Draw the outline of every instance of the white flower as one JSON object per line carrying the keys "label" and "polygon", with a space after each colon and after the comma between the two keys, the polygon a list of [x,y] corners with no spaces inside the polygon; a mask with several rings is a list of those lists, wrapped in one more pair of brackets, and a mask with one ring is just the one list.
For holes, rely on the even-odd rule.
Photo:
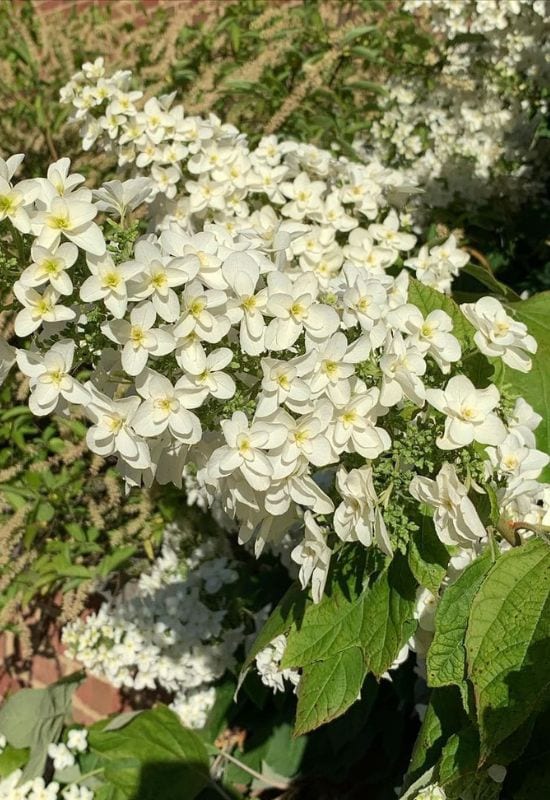
{"label": "white flower", "polygon": [[380,394],[378,388],[373,387],[367,391],[359,391],[351,395],[350,400],[344,405],[336,410],[331,431],[331,437],[336,451],[356,452],[368,459],[373,459],[391,447],[391,440],[387,430],[375,426],[376,416]]}
{"label": "white flower", "polygon": [[226,309],[227,296],[225,292],[218,290],[205,290],[200,281],[196,280],[188,284],[185,288],[181,298],[182,314],[173,330],[174,336],[178,339],[184,338],[193,333],[201,339],[210,343],[217,343],[225,336],[232,324],[224,313]]}
{"label": "white flower", "polygon": [[53,743],[48,746],[48,755],[53,761],[54,769],[60,771],[74,765],[75,761],[74,755],[70,751],[65,744],[61,743],[57,744]]}
{"label": "white flower", "polygon": [[315,355],[312,351],[308,356],[295,358],[289,361],[281,361],[270,358],[262,358],[261,363],[263,374],[261,392],[256,410],[257,416],[265,417],[275,412],[279,406],[286,404],[289,409],[297,411],[300,407],[304,407],[311,395],[311,390],[306,380],[301,377],[311,372],[311,365]]}
{"label": "white flower", "polygon": [[152,303],[144,303],[133,308],[130,314],[130,321],[119,319],[112,320],[101,325],[102,331],[113,341],[123,346],[121,356],[123,369],[129,376],[138,376],[146,366],[149,355],[158,356],[166,355],[175,349],[175,342],[172,334],[159,328],[153,328],[156,317],[156,313]]}
{"label": "white flower", "polygon": [[137,469],[146,469],[150,464],[150,458],[147,446],[142,440],[137,437],[131,427],[131,422],[140,403],[139,397],[131,397],[114,400],[100,393],[88,382],[86,386],[92,397],[85,408],[87,414],[94,424],[87,431],[86,439],[89,449],[99,455],[106,456],[117,453],[131,466]]}
{"label": "white flower", "polygon": [[265,328],[265,321],[262,313],[265,309],[267,298],[267,289],[262,289],[256,293],[256,288],[259,278],[260,270],[253,258],[245,253],[233,253],[223,261],[222,270],[223,275],[234,295],[228,302],[227,309],[228,316],[233,324],[240,322],[239,334],[241,349],[249,355],[258,355],[265,350],[264,340]]}
{"label": "white flower", "polygon": [[451,545],[459,545],[467,548],[472,546],[477,540],[486,538],[486,532],[465,487],[459,480],[454,465],[445,462],[441,468],[435,480],[420,476],[414,476],[408,489],[415,499],[434,508],[434,523],[437,535],[444,544]]}
{"label": "white flower", "polygon": [[24,350],[17,350],[17,361],[20,371],[31,378],[31,395],[29,399],[29,407],[35,415],[42,416],[52,413],[57,407],[60,396],[70,403],[85,405],[90,397],[87,390],[76,381],[70,374],[74,355],[75,345],[72,340],[62,340],[55,343],[43,357],[39,354]]}
{"label": "white flower", "polygon": [[55,249],[48,249],[36,244],[32,245],[31,256],[34,262],[24,270],[20,277],[20,282],[24,285],[34,288],[48,282],[60,295],[71,295],[73,291],[73,285],[67,271],[75,262],[78,256],[78,248],[70,242],[65,242]]}
{"label": "white flower", "polygon": [[80,297],[83,302],[90,303],[101,299],[109,311],[117,318],[122,318],[126,311],[128,301],[127,282],[138,274],[140,267],[136,262],[129,262],[119,265],[115,265],[110,254],[106,254],[99,258],[88,256],[87,263],[92,274],[82,284],[80,288]]}
{"label": "white flower", "polygon": [[[7,163],[0,159],[0,222],[7,218],[14,227],[22,233],[29,233],[31,229],[31,218],[29,214],[30,207],[39,195],[40,188],[38,182],[31,180],[21,181],[13,188],[9,182],[11,176],[7,167]],[[18,159],[16,155],[11,159]]]}
{"label": "white flower", "polygon": [[381,225],[373,223],[369,225],[368,232],[376,241],[380,242],[389,249],[395,251],[406,251],[412,249],[417,241],[414,235],[399,231],[399,218],[396,212],[392,209]]}
{"label": "white flower", "polygon": [[16,336],[25,337],[37,330],[44,322],[60,322],[74,319],[76,315],[75,311],[63,305],[57,303],[60,295],[49,285],[41,295],[35,289],[27,287],[18,281],[14,284],[13,291],[19,301],[25,308],[17,314],[14,325]]}
{"label": "white flower", "polygon": [[201,427],[198,418],[186,408],[187,393],[185,387],[181,386],[181,378],[173,388],[170,381],[164,376],[147,368],[136,380],[136,388],[141,397],[145,400],[137,410],[131,420],[131,425],[138,434],[145,437],[157,437],[167,429],[177,439],[187,444],[194,444],[201,440]]}
{"label": "white flower", "polygon": [[94,191],[94,198],[98,201],[96,205],[99,210],[104,211],[114,210],[122,220],[128,211],[132,211],[142,203],[151,195],[152,189],[152,184],[149,178],[141,177],[127,180],[122,182],[118,180],[105,182],[100,189]]}
{"label": "white flower", "polygon": [[401,402],[405,396],[418,406],[423,406],[426,395],[426,390],[420,377],[426,373],[426,364],[422,353],[415,344],[404,341],[400,333],[396,332],[387,344],[379,362],[383,375],[380,393],[380,403],[384,406],[389,408]]}
{"label": "white flower", "polygon": [[473,338],[480,351],[485,355],[502,358],[503,362],[512,368],[526,373],[531,369],[532,363],[527,353],[537,353],[537,342],[528,332],[527,326],[523,323],[516,321],[508,315],[499,301],[492,297],[483,297],[473,304],[462,304],[460,309],[472,325],[477,329]]}
{"label": "white flower", "polygon": [[411,304],[406,304],[391,311],[388,317],[392,324],[396,324],[400,329],[411,337],[410,343],[415,345],[423,354],[430,354],[444,373],[448,373],[450,369],[450,364],[459,360],[461,356],[461,348],[458,339],[451,333],[453,326],[451,317],[443,311],[438,309],[431,312],[424,318],[418,308]]}
{"label": "white flower", "polygon": [[336,478],[336,486],[342,499],[334,514],[334,530],[343,541],[359,541],[366,547],[371,546],[374,541],[384,553],[391,555],[392,551],[391,545],[382,514],[378,506],[378,498],[374,489],[372,471],[371,466],[366,466],[359,469],[352,469],[348,474],[343,466],[339,468]]}
{"label": "white flower", "polygon": [[282,192],[286,197],[290,198],[290,202],[286,203],[281,210],[284,215],[296,220],[300,220],[313,212],[322,210],[323,202],[320,195],[326,190],[326,185],[324,181],[311,181],[307,173],[302,172],[295,178],[293,182],[283,182],[280,187]]}
{"label": "white flower", "polygon": [[180,306],[178,297],[173,288],[182,285],[194,277],[195,270],[189,271],[186,267],[182,258],[171,258],[162,255],[158,247],[146,240],[140,240],[135,246],[135,261],[129,263],[134,268],[139,266],[139,272],[133,274],[133,282],[129,290],[132,300],[140,301],[150,298],[157,314],[166,322],[175,322],[180,314]]}
{"label": "white flower", "polygon": [[517,477],[521,476],[525,480],[538,478],[542,470],[550,461],[550,456],[536,449],[526,446],[521,435],[512,430],[497,447],[487,447],[487,453],[492,466],[504,475]]}
{"label": "white flower", "polygon": [[58,244],[62,234],[80,248],[91,255],[101,256],[105,253],[106,245],[101,230],[93,221],[97,214],[97,209],[92,203],[73,199],[71,195],[64,197],[56,197],[52,200],[48,210],[39,212],[35,216],[33,220],[33,226],[39,234],[37,244],[46,248],[51,248]]}
{"label": "white flower", "polygon": [[312,340],[323,340],[332,334],[338,327],[339,319],[337,312],[332,308],[317,302],[318,284],[314,275],[307,273],[300,275],[294,283],[285,275],[273,272],[268,275],[268,300],[265,312],[273,317],[267,328],[265,335],[265,345],[268,350],[285,350],[294,344],[304,329]]}
{"label": "white flower", "polygon": [[86,728],[73,728],[68,732],[67,743],[69,750],[81,753],[85,752],[88,748],[88,732]]}
{"label": "white flower", "polygon": [[304,590],[311,581],[312,598],[314,603],[320,603],[328,575],[332,551],[326,543],[326,531],[317,524],[313,515],[310,511],[305,511],[304,516],[305,529],[303,541],[292,550],[291,557],[294,562],[300,566],[299,579]]}
{"label": "white flower", "polygon": [[231,398],[235,392],[235,382],[231,376],[222,371],[230,364],[233,358],[233,352],[228,348],[220,348],[213,351],[203,359],[198,360],[194,365],[188,364],[188,374],[182,377],[177,384],[186,395],[186,403],[188,408],[196,408],[202,405],[204,401],[209,394],[216,398],[225,400]]}
{"label": "white flower", "polygon": [[444,435],[437,439],[437,445],[442,449],[448,450],[466,446],[475,441],[485,444],[497,445],[503,441],[506,435],[505,425],[493,411],[500,401],[500,394],[496,386],[492,385],[479,391],[466,376],[456,375],[449,380],[445,389],[426,389],[426,397],[430,405],[446,415]]}
{"label": "white flower", "polygon": [[270,425],[261,421],[249,425],[246,415],[241,411],[235,411],[230,420],[222,420],[220,424],[227,444],[213,452],[208,463],[208,471],[210,476],[215,479],[230,475],[238,469],[252,488],[259,491],[265,491],[269,486],[272,473],[272,465],[263,450],[280,447],[286,436],[286,429],[281,425]]}

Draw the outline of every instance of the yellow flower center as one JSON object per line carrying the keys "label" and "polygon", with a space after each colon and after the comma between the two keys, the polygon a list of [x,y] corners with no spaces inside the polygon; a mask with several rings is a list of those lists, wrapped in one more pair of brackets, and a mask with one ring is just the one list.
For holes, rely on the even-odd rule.
{"label": "yellow flower center", "polygon": [[130,339],[134,344],[138,346],[142,346],[145,340],[145,336],[146,336],[144,331],[141,327],[137,326],[132,326],[130,334]]}
{"label": "yellow flower center", "polygon": [[152,275],[151,281],[151,285],[156,288],[161,288],[167,285],[167,277],[165,271],[160,271]]}
{"label": "yellow flower center", "polygon": [[287,391],[289,390],[290,386],[289,380],[287,375],[285,374],[281,374],[276,379],[279,386],[283,389]]}
{"label": "yellow flower center", "polygon": [[116,288],[120,285],[121,281],[121,277],[118,273],[113,271],[105,274],[102,281],[103,288]]}
{"label": "yellow flower center", "polygon": [[242,299],[241,306],[245,311],[252,311],[256,308],[257,304],[257,300],[255,296],[251,295],[246,297]]}
{"label": "yellow flower center", "polygon": [[191,315],[195,317],[199,317],[204,310],[206,305],[205,301],[201,299],[195,299],[189,307],[189,311]]}
{"label": "yellow flower center", "polygon": [[299,317],[304,314],[305,310],[305,308],[301,303],[297,302],[294,302],[290,308],[290,313],[295,317]]}
{"label": "yellow flower center", "polygon": [[338,369],[338,363],[330,360],[325,360],[322,365],[322,369],[329,378],[336,376]]}
{"label": "yellow flower center", "polygon": [[15,210],[15,202],[13,198],[8,196],[0,196],[0,212],[7,214]]}
{"label": "yellow flower center", "polygon": [[69,216],[65,214],[65,215],[52,216],[49,220],[49,227],[56,229],[62,230],[71,229],[70,220]]}

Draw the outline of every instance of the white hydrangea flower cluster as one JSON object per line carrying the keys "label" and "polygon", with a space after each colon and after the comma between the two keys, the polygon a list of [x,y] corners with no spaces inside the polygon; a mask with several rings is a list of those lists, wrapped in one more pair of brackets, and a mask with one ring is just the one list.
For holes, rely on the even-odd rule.
{"label": "white hydrangea flower cluster", "polygon": [[[21,768],[0,779],[0,800],[93,800],[95,792],[86,786],[72,782],[62,786],[59,781],[54,780],[47,782],[42,776],[20,783],[24,772]],[[77,755],[84,753],[88,750],[88,731],[84,728],[73,728],[68,732],[66,743],[61,742],[50,744],[47,751],[55,771],[61,771],[71,767],[75,764]],[[0,753],[5,749],[7,742],[4,736],[0,735]]]}
{"label": "white hydrangea flower cluster", "polygon": [[546,173],[532,146],[537,128],[549,110],[545,92],[550,68],[550,3],[545,0],[407,0],[402,9],[411,13],[420,13],[421,21],[435,33],[438,44],[433,60],[443,66],[431,66],[429,82],[424,76],[390,77],[387,97],[381,101],[381,115],[370,131],[368,140],[357,145],[362,150],[406,170],[406,174],[427,188],[423,200],[427,205],[446,206],[456,194],[476,203],[505,192],[514,197],[523,197],[544,183]]}
{"label": "white hydrangea flower cluster", "polygon": [[102,605],[98,612],[68,624],[63,630],[62,641],[71,656],[82,663],[91,674],[104,678],[116,687],[137,690],[162,689],[174,696],[171,706],[187,727],[202,728],[215,699],[214,684],[233,662],[233,654],[243,639],[243,628],[229,628],[225,622],[227,612],[219,595],[222,588],[238,579],[234,566],[225,556],[216,555],[210,546],[199,547],[183,562],[178,555],[174,531],[168,527],[162,554],[145,573],[120,596]]}
{"label": "white hydrangea flower cluster", "polygon": [[[549,460],[537,451],[532,433],[540,418],[521,404],[508,416],[497,386],[478,389],[463,372],[463,344],[472,356],[476,347],[516,369],[529,370],[535,343],[496,299],[465,306],[464,313],[477,331],[474,344],[457,339],[450,314],[439,307],[425,314],[414,302],[419,284],[411,285],[409,267],[428,285],[446,289],[467,258],[454,238],[413,255],[417,237],[403,228],[393,202],[409,190],[402,176],[375,163],[360,166],[314,147],[267,138],[251,150],[244,135],[214,119],[187,118],[171,98],[159,98],[153,111],[119,112],[121,129],[133,119],[140,131],[132,146],[138,169],[138,149],[146,146],[163,170],[165,139],[182,144],[173,165],[185,194],[169,199],[155,183],[149,231],[128,251],[107,231],[129,232],[131,209],[146,198],[147,175],[105,185],[94,196],[64,158],[51,166],[46,178],[13,183],[19,155],[0,163],[6,183],[0,207],[22,237],[30,235],[32,265],[23,267],[13,289],[21,308],[14,321],[18,337],[31,339],[31,348],[8,348],[5,358],[31,379],[30,407],[38,416],[80,407],[91,421],[86,440],[92,452],[118,458],[118,467],[130,485],[196,481],[201,501],[217,505],[237,525],[241,543],[253,542],[256,556],[291,533],[297,539],[291,555],[303,587],[310,585],[315,602],[321,600],[334,549],[349,541],[391,554],[401,535],[392,503],[402,508],[405,498],[395,488],[412,456],[404,454],[392,473],[387,471],[397,445],[422,439],[424,450],[439,452],[439,474],[416,474],[407,498],[434,507],[437,533],[457,548],[475,548],[486,536],[470,497],[479,487],[459,459],[484,459],[485,475],[513,520],[548,511],[537,503],[543,490],[532,475]],[[86,68],[65,92],[75,102],[86,93],[93,109],[129,90],[127,72],[110,79],[89,74],[105,69],[100,61]],[[122,219],[101,229],[94,221],[99,209]],[[81,364],[93,370],[85,385],[74,376]],[[135,631],[124,642],[134,659],[139,633]],[[144,667],[140,679],[154,683],[151,671]],[[130,670],[116,680],[135,680]]]}

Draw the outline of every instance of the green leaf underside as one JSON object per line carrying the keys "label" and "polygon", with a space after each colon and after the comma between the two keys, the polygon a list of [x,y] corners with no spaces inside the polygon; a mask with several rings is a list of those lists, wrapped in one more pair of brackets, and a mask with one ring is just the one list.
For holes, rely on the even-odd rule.
{"label": "green leaf underside", "polygon": [[465,681],[466,665],[466,655],[464,643],[472,601],[486,577],[492,565],[490,557],[488,553],[470,564],[453,584],[446,589],[439,604],[436,615],[436,630],[427,655],[427,674],[429,687],[438,687],[455,684],[460,686]]}
{"label": "green leaf underside", "polygon": [[474,687],[481,742],[481,758],[486,759],[489,753],[521,726],[546,703],[549,697],[550,677],[548,666],[550,659],[550,546],[542,539],[533,539],[521,547],[510,550],[498,559],[473,600],[465,643],[467,653],[469,677]]}
{"label": "green leaf underside", "polygon": [[362,650],[358,647],[351,647],[321,662],[310,664],[304,669],[298,691],[298,702],[296,716],[295,735],[300,735],[312,730],[344,713],[358,698],[365,675],[365,666]]}
{"label": "green leaf underside", "polygon": [[448,550],[441,542],[436,534],[432,518],[423,516],[419,530],[414,533],[410,540],[408,554],[408,562],[414,576],[420,585],[425,587],[436,596],[445,575],[450,556]]}

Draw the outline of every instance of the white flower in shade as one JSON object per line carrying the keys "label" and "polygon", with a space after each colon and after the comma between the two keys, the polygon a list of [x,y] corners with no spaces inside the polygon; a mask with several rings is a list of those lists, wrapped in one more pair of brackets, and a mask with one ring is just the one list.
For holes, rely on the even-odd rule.
{"label": "white flower in shade", "polygon": [[206,287],[216,290],[223,290],[227,289],[227,283],[222,273],[221,266],[221,259],[218,255],[219,241],[212,232],[204,231],[191,235],[184,234],[170,230],[161,232],[160,243],[163,249],[171,255],[185,259],[183,265],[192,279],[195,275]]}
{"label": "white flower in shade", "polygon": [[43,355],[24,350],[17,350],[17,361],[19,368],[23,374],[31,378],[31,395],[29,399],[29,407],[35,415],[42,416],[52,413],[57,407],[60,397],[64,398],[67,402],[82,405],[86,404],[89,398],[87,390],[70,375],[74,355],[75,345],[72,340],[62,340],[57,342]]}
{"label": "white flower in shade", "polygon": [[92,398],[85,407],[85,411],[94,424],[88,429],[86,439],[89,449],[99,455],[106,456],[118,453],[128,464],[136,469],[145,469],[151,465],[147,444],[137,437],[131,427],[132,420],[140,404],[140,398],[136,396],[114,400],[99,392],[89,381],[86,386]]}
{"label": "white flower in shade", "polygon": [[485,444],[497,445],[503,441],[506,435],[506,429],[500,418],[493,412],[500,402],[500,394],[496,386],[492,385],[484,389],[476,389],[472,382],[464,375],[456,375],[449,380],[445,389],[426,389],[426,397],[430,405],[446,415],[444,435],[437,439],[437,445],[442,449],[448,450],[466,446],[475,441]]}
{"label": "white flower in shade", "polygon": [[265,328],[265,321],[262,313],[265,309],[267,300],[267,289],[262,289],[256,293],[256,287],[259,279],[260,271],[255,260],[245,253],[233,253],[223,261],[222,270],[223,275],[234,295],[229,300],[227,306],[227,314],[233,325],[240,322],[239,336],[242,351],[250,355],[258,355],[265,350],[264,340]]}
{"label": "white flower in shade", "polygon": [[136,389],[144,401],[134,414],[131,424],[137,434],[146,437],[154,437],[158,436],[168,429],[175,438],[189,445],[200,441],[202,431],[198,418],[186,408],[187,394],[185,388],[180,386],[180,380],[174,387],[166,377],[147,368],[136,380]]}
{"label": "white flower in shade", "polygon": [[447,796],[443,788],[435,784],[431,784],[431,785],[423,789],[416,795],[415,800],[446,800]]}
{"label": "white flower in shade", "polygon": [[72,751],[82,753],[88,749],[88,732],[86,728],[73,728],[68,732],[67,741],[67,747]]}
{"label": "white flower in shade", "polygon": [[534,432],[542,420],[542,416],[535,412],[531,405],[519,396],[516,401],[514,409],[508,421],[508,428],[510,432],[515,434],[520,437],[524,444],[528,447],[535,447],[536,442]]}
{"label": "white flower in shade", "polygon": [[[9,181],[11,179],[3,176],[0,169],[0,222],[5,219],[8,219],[14,227],[22,233],[29,233],[31,230],[31,218],[29,213],[30,207],[39,195],[40,189],[39,184],[33,180],[27,180],[19,182],[13,188]],[[2,160],[2,164],[8,163]],[[8,172],[7,167],[4,174]]]}
{"label": "white flower in shade", "polygon": [[527,327],[524,323],[515,320],[507,314],[501,303],[494,297],[483,297],[473,304],[464,304],[460,306],[461,311],[476,329],[474,340],[480,351],[487,356],[500,357],[507,366],[522,372],[527,372],[531,369],[532,363],[531,359],[527,353],[535,354],[537,350],[537,343],[533,336],[529,335]]}
{"label": "white flower in shade", "polygon": [[416,236],[399,230],[399,218],[395,210],[392,209],[381,225],[373,223],[368,227],[368,232],[376,241],[380,242],[389,249],[395,251],[407,251],[412,249],[416,242]]}
{"label": "white flower in shade", "polygon": [[283,633],[270,642],[270,644],[259,652],[255,659],[256,663],[256,668],[263,684],[273,689],[274,693],[280,691],[285,692],[285,681],[289,681],[296,687],[299,683],[300,679],[300,675],[297,671],[290,669],[281,670],[279,665],[283,657],[287,641],[285,636]]}
{"label": "white flower in shade", "polygon": [[273,317],[267,328],[265,335],[265,345],[268,350],[284,350],[293,345],[304,329],[311,340],[323,340],[335,332],[339,324],[339,314],[332,308],[317,302],[318,282],[313,273],[306,273],[299,276],[294,283],[285,274],[273,272],[268,275],[268,300],[265,313]]}
{"label": "white flower in shade", "polygon": [[93,800],[94,796],[93,790],[85,786],[80,786],[77,784],[67,784],[62,791],[63,800]]}
{"label": "white flower in shade", "polygon": [[375,425],[379,400],[379,389],[373,386],[370,390],[354,393],[347,404],[335,410],[334,420],[331,429],[331,438],[335,448],[339,452],[356,452],[368,459],[374,459],[382,452],[391,446],[391,439],[386,430]]}
{"label": "white flower in shade", "polygon": [[434,509],[434,523],[437,535],[445,545],[459,545],[466,548],[470,547],[478,541],[486,538],[486,531],[468,494],[466,488],[459,480],[454,466],[446,462],[441,468],[435,480],[420,476],[416,476],[412,479],[409,489],[410,493],[418,502],[426,504]]}
{"label": "white flower in shade", "polygon": [[383,374],[380,392],[380,403],[384,406],[389,408],[399,403],[406,397],[420,407],[425,403],[426,391],[420,376],[425,375],[426,367],[425,359],[418,347],[411,343],[405,342],[399,332],[395,332],[386,347],[379,363]]}
{"label": "white flower in shade", "polygon": [[182,258],[171,258],[162,255],[159,248],[147,240],[141,240],[135,246],[135,261],[127,262],[135,267],[139,267],[139,272],[134,277],[134,281],[128,289],[132,300],[140,301],[150,298],[157,314],[166,322],[176,322],[180,313],[180,305],[178,297],[173,287],[181,286],[193,277],[195,273],[188,271]]}
{"label": "white flower in shade", "polygon": [[461,348],[458,339],[451,333],[453,325],[451,317],[442,310],[437,309],[429,313],[425,319],[417,307],[411,304],[406,304],[391,311],[388,316],[389,321],[411,337],[409,341],[417,347],[421,353],[431,355],[443,372],[447,374],[450,370],[450,364],[459,360],[461,356]]}
{"label": "white flower in shade", "polygon": [[61,743],[56,744],[52,742],[48,747],[48,756],[52,759],[54,768],[56,770],[62,770],[72,766],[75,764],[75,760],[74,756],[70,751],[65,744]]}
{"label": "white flower in shade", "polygon": [[7,343],[3,338],[0,338],[0,386],[2,385],[16,360],[16,352],[14,348]]}
{"label": "white flower in shade", "polygon": [[173,330],[173,334],[178,340],[186,337],[193,333],[200,339],[212,343],[217,343],[226,335],[231,325],[229,318],[225,315],[227,296],[225,292],[218,290],[205,290],[201,283],[197,279],[186,286],[181,297],[182,314]]}
{"label": "white flower in shade", "polygon": [[414,618],[418,620],[419,628],[430,633],[435,633],[435,616],[438,604],[438,598],[432,592],[425,588],[419,587],[417,591],[414,613]]}
{"label": "white flower in shade", "polygon": [[170,332],[157,328],[153,328],[156,318],[156,313],[152,303],[144,303],[133,308],[130,314],[130,321],[119,319],[112,320],[101,325],[101,329],[108,338],[122,346],[121,360],[123,369],[128,375],[135,376],[139,375],[146,366],[150,355],[157,356],[165,355],[175,350],[175,340]]}
{"label": "white flower in shade", "polygon": [[386,325],[381,322],[388,308],[387,293],[381,282],[375,279],[368,279],[364,277],[353,267],[344,267],[347,288],[343,291],[343,323],[346,328],[354,327],[358,322],[363,331],[368,332],[373,347],[378,347],[384,342],[386,331]]}
{"label": "white flower in shade", "polygon": [[73,285],[67,271],[75,262],[78,256],[78,248],[70,242],[65,242],[55,249],[48,249],[34,244],[31,251],[32,264],[24,270],[20,277],[20,282],[25,285],[34,288],[49,282],[53,288],[61,295],[71,295],[73,291]]}
{"label": "white flower in shade", "polygon": [[92,255],[100,256],[105,253],[106,245],[100,228],[93,221],[97,214],[97,208],[91,203],[74,199],[69,195],[65,197],[55,197],[52,201],[48,210],[38,212],[33,219],[33,228],[38,234],[37,244],[47,248],[53,248],[60,240],[62,234],[84,251]]}
{"label": "white flower in shade", "polygon": [[230,420],[222,420],[220,424],[227,444],[215,450],[210,457],[208,464],[208,472],[211,478],[216,479],[226,477],[239,470],[248,484],[257,491],[265,491],[270,485],[273,467],[264,450],[280,447],[286,437],[286,429],[281,425],[271,425],[262,421],[249,425],[246,415],[241,411],[235,411]]}
{"label": "white flower in shade", "polygon": [[325,529],[321,528],[310,511],[305,511],[304,516],[305,531],[303,541],[291,551],[291,559],[300,566],[299,579],[303,590],[311,583],[312,598],[314,603],[319,603],[322,598],[329,570],[332,551],[328,546],[326,540],[327,533]]}
{"label": "white flower in shade", "polygon": [[80,288],[80,297],[83,302],[91,303],[102,299],[106,307],[118,320],[123,317],[126,311],[128,300],[128,291],[127,282],[138,274],[140,267],[136,262],[129,262],[119,265],[115,265],[110,253],[100,257],[88,256],[87,261],[91,276],[84,280]]}
{"label": "white flower in shade", "polygon": [[225,400],[231,398],[235,392],[235,383],[232,377],[222,370],[232,362],[233,352],[228,348],[220,348],[213,351],[207,356],[193,364],[192,369],[188,369],[188,374],[179,379],[177,385],[186,393],[186,404],[188,408],[196,408],[202,405],[208,395]]}
{"label": "white flower in shade", "polygon": [[512,430],[497,447],[487,447],[487,452],[491,465],[502,474],[511,477],[520,477],[525,480],[532,479],[537,479],[543,469],[550,461],[550,456],[543,452],[526,445],[521,435]]}
{"label": "white flower in shade", "polygon": [[16,336],[25,337],[37,330],[44,322],[60,322],[72,320],[76,317],[75,311],[57,302],[61,296],[49,285],[42,294],[18,281],[14,285],[13,290],[15,295],[24,308],[16,316],[14,326]]}
{"label": "white flower in shade", "polygon": [[153,187],[150,178],[141,177],[127,180],[122,182],[118,180],[105,182],[100,189],[94,191],[94,198],[97,200],[96,205],[99,210],[104,211],[115,211],[122,220],[128,211],[132,211],[144,202],[152,193]]}
{"label": "white flower in shade", "polygon": [[367,547],[376,543],[384,553],[391,555],[392,551],[391,545],[383,517],[378,504],[378,499],[373,484],[372,469],[369,465],[358,469],[354,469],[347,473],[343,466],[339,468],[336,478],[336,486],[342,499],[334,514],[333,523],[336,534],[344,541],[358,541]]}

